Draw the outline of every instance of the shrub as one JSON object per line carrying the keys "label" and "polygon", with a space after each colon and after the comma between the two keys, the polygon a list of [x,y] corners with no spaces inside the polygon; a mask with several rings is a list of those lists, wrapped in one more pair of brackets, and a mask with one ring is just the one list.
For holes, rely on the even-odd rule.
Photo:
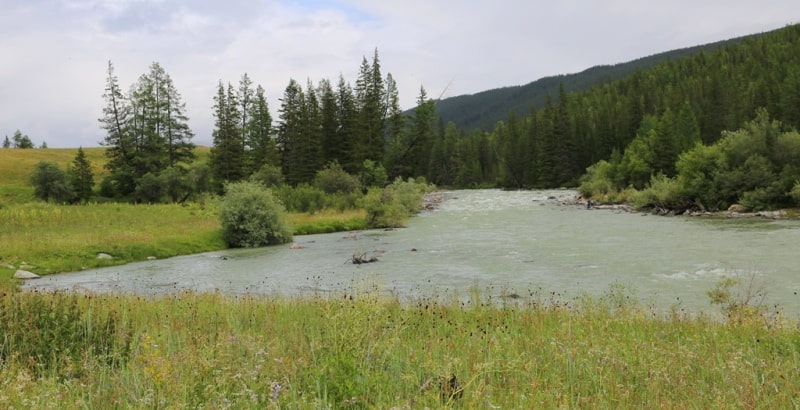
{"label": "shrub", "polygon": [[164,194],[164,180],[161,176],[148,172],[137,181],[135,191],[137,202],[152,203],[160,202]]}
{"label": "shrub", "polygon": [[276,166],[268,164],[264,164],[257,172],[250,176],[250,181],[258,182],[267,187],[279,187],[285,184],[285,178],[280,168]]}
{"label": "shrub", "polygon": [[360,173],[360,182],[362,186],[367,188],[372,187],[383,187],[387,184],[388,178],[385,168],[382,165],[371,160],[365,160],[362,166],[362,169]]}
{"label": "shrub", "polygon": [[282,204],[275,198],[271,192],[259,184],[252,182],[237,182],[226,185],[225,190],[225,196],[220,207],[220,217],[222,225],[224,241],[231,247],[253,247],[284,243],[292,241],[292,232],[286,220],[286,212]]}
{"label": "shrub", "polygon": [[288,185],[284,185],[274,190],[276,195],[284,205],[289,212],[303,212],[314,213],[326,207],[326,196],[323,191],[306,183],[302,183],[293,188]]}
{"label": "shrub", "polygon": [[676,180],[668,177],[663,174],[659,174],[651,178],[649,186],[645,189],[634,194],[631,199],[634,206],[639,209],[652,207],[663,210],[666,209],[681,209],[688,208],[690,204],[683,194]]}
{"label": "shrub", "polygon": [[323,169],[317,172],[313,185],[317,188],[328,194],[343,193],[348,194],[360,189],[360,182],[353,176],[349,174],[336,162],[331,162]]}
{"label": "shrub", "polygon": [[583,197],[588,198],[598,197],[607,195],[614,190],[614,186],[612,177],[613,173],[613,165],[605,160],[602,160],[586,169],[587,173],[581,178],[581,183],[579,187],[579,192]]}
{"label": "shrub", "polygon": [[366,195],[361,200],[362,207],[366,210],[368,223],[372,228],[393,227],[403,227],[410,216],[421,211],[423,204],[423,195],[429,188],[427,184],[410,179],[406,182],[399,178],[390,185],[382,189],[376,187],[370,188]]}
{"label": "shrub", "polygon": [[74,194],[69,183],[66,173],[59,168],[56,164],[45,161],[40,161],[36,166],[31,176],[30,181],[34,188],[34,193],[36,197],[48,202],[52,200],[55,202],[69,202],[74,198]]}

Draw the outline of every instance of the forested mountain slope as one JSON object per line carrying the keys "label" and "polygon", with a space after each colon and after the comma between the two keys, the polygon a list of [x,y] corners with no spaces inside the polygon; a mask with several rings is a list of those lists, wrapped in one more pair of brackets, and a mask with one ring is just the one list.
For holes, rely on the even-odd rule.
{"label": "forested mountain slope", "polygon": [[491,129],[497,121],[504,120],[512,110],[518,115],[526,115],[532,107],[539,109],[543,107],[548,94],[554,97],[558,94],[559,84],[563,84],[567,93],[587,90],[594,86],[624,78],[637,71],[653,67],[663,62],[675,60],[703,52],[709,52],[742,42],[746,39],[759,36],[760,33],[717,42],[660,53],[627,62],[610,65],[600,65],[589,68],[579,73],[550,76],[539,79],[525,85],[503,87],[472,94],[452,97],[439,100],[436,105],[437,112],[443,119],[445,123],[452,121],[458,128],[471,129],[478,128]]}

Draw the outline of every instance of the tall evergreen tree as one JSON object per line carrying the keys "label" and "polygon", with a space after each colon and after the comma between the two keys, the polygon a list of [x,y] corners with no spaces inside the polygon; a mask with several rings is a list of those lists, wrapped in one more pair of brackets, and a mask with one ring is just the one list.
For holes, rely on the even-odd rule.
{"label": "tall evergreen tree", "polygon": [[100,144],[107,147],[105,153],[108,159],[104,167],[110,172],[109,177],[116,192],[120,194],[132,193],[135,189],[135,179],[133,164],[137,149],[131,130],[133,115],[131,104],[123,93],[114,72],[113,64],[110,60],[108,64],[105,91],[103,95],[106,105],[103,109],[103,115],[99,120],[106,134]]}
{"label": "tall evergreen tree", "polygon": [[356,106],[358,110],[359,136],[353,151],[353,156],[356,163],[360,164],[365,160],[382,161],[385,144],[384,131],[384,125],[386,117],[385,92],[383,79],[381,73],[378,51],[376,48],[371,65],[364,56],[356,83],[355,95],[356,99]]}
{"label": "tall evergreen tree", "polygon": [[357,139],[359,127],[358,122],[358,114],[355,96],[352,88],[349,84],[345,82],[344,78],[340,75],[336,91],[336,102],[337,112],[336,116],[338,125],[335,141],[326,143],[327,157],[337,159],[347,172],[351,173],[355,173],[361,165],[353,156],[353,148],[357,143]]}
{"label": "tall evergreen tree", "polygon": [[[239,124],[242,146],[242,151],[247,152],[253,148],[247,144],[251,139],[250,134],[250,129],[248,126],[254,101],[254,91],[252,81],[245,72],[240,79],[238,88],[237,99],[239,115]],[[245,174],[251,174],[254,170],[252,164],[245,164]],[[244,160],[249,160],[250,156],[246,154]]]}
{"label": "tall evergreen tree", "polygon": [[69,179],[71,187],[77,201],[85,201],[91,198],[94,184],[94,174],[92,170],[92,165],[86,156],[82,147],[79,147],[75,157],[72,162],[72,166],[70,169],[70,177]]}
{"label": "tall evergreen tree", "polygon": [[251,166],[251,171],[254,172],[260,169],[265,165],[279,166],[279,160],[277,148],[274,137],[272,119],[263,87],[259,85],[256,89],[248,118],[246,138],[245,144],[249,148],[248,153],[249,158],[248,162]]}
{"label": "tall evergreen tree", "polygon": [[212,133],[213,145],[210,155],[210,163],[211,173],[213,177],[215,190],[221,194],[224,183],[238,181],[245,178],[244,155],[237,98],[232,85],[228,84],[227,91],[221,80],[218,85],[217,94],[214,100],[214,107],[215,127]]}
{"label": "tall evergreen tree", "polygon": [[322,156],[326,162],[335,162],[341,165],[347,160],[342,151],[338,140],[340,127],[338,119],[338,109],[336,101],[337,97],[329,80],[323,78],[320,82],[317,88],[317,92],[320,106],[319,108],[321,132],[321,142]]}
{"label": "tall evergreen tree", "polygon": [[166,71],[156,62],[152,63],[147,73],[143,74],[131,88],[127,97],[123,95],[113,70],[113,66],[109,61],[107,82],[104,97],[106,103],[100,123],[107,134],[102,144],[109,147],[106,154],[110,158],[106,166],[110,172],[110,177],[118,194],[125,195],[133,194],[136,201],[136,187],[140,179],[149,174],[156,176],[167,168],[191,163],[194,158],[194,144],[190,142],[193,134],[188,125],[188,118],[185,113],[186,109],[180,95]]}
{"label": "tall evergreen tree", "polygon": [[304,120],[305,98],[302,88],[294,79],[291,79],[284,92],[279,111],[279,117],[276,140],[281,154],[281,167],[287,183],[294,185],[311,179],[303,173],[303,143],[305,128]]}

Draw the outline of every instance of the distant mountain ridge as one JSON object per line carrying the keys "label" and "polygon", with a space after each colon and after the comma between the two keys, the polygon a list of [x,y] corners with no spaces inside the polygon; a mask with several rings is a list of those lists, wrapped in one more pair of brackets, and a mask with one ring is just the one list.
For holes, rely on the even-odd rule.
{"label": "distant mountain ridge", "polygon": [[436,101],[436,112],[447,123],[451,121],[460,129],[481,129],[491,130],[498,121],[505,120],[512,111],[521,116],[527,115],[534,106],[537,110],[544,106],[548,93],[553,99],[557,97],[559,84],[563,83],[567,93],[588,90],[595,86],[625,78],[637,71],[655,66],[665,61],[675,60],[702,52],[712,51],[742,42],[746,39],[764,34],[759,33],[711,43],[660,53],[623,63],[593,66],[579,73],[544,77],[525,85],[504,87],[471,94],[446,98]]}

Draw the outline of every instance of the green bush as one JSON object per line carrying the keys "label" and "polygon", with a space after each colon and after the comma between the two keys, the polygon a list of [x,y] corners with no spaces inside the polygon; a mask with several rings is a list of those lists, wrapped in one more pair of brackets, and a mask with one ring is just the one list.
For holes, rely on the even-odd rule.
{"label": "green bush", "polygon": [[274,190],[275,195],[279,198],[288,211],[293,212],[301,212],[314,213],[327,207],[327,196],[322,190],[306,183],[302,183],[294,187],[287,185],[282,185]]}
{"label": "green bush", "polygon": [[358,179],[348,173],[336,162],[331,162],[323,169],[318,171],[314,179],[313,186],[328,194],[342,193],[347,194],[351,193],[360,189],[360,183]]}
{"label": "green bush", "polygon": [[156,203],[160,202],[164,194],[164,179],[159,175],[158,175],[149,172],[137,180],[135,191],[137,202],[152,203]]}
{"label": "green bush", "polygon": [[66,172],[62,171],[56,164],[45,161],[39,161],[30,177],[30,181],[34,188],[34,193],[36,197],[47,202],[52,201],[61,203],[73,201],[74,193],[69,183]]}
{"label": "green bush", "polygon": [[602,160],[587,168],[587,173],[581,179],[579,189],[580,194],[586,198],[598,197],[607,195],[615,190],[612,176],[614,167],[612,164],[604,160]]}
{"label": "green bush", "polygon": [[360,182],[362,186],[367,188],[372,187],[383,187],[387,184],[388,178],[386,170],[382,165],[371,160],[365,160],[362,165],[362,169],[360,173]]}
{"label": "green bush", "polygon": [[285,183],[285,178],[281,171],[280,167],[268,164],[264,164],[257,172],[250,176],[250,181],[258,182],[267,187],[282,187]]}
{"label": "green bush", "polygon": [[431,188],[423,182],[417,182],[413,178],[405,181],[399,178],[383,189],[372,187],[361,200],[361,206],[366,210],[368,224],[373,228],[396,227],[403,227],[410,216],[422,210],[424,193]]}
{"label": "green bush", "polygon": [[677,209],[681,210],[687,208],[691,205],[682,192],[679,185],[675,179],[666,177],[663,173],[652,178],[647,188],[636,193],[631,197],[631,201],[634,206],[639,209],[646,208],[671,209]]}
{"label": "green bush", "polygon": [[282,204],[275,198],[271,192],[259,184],[252,182],[238,182],[225,185],[225,195],[220,208],[220,217],[222,225],[224,241],[231,247],[253,247],[291,242],[292,238],[292,232],[286,220],[286,212]]}

